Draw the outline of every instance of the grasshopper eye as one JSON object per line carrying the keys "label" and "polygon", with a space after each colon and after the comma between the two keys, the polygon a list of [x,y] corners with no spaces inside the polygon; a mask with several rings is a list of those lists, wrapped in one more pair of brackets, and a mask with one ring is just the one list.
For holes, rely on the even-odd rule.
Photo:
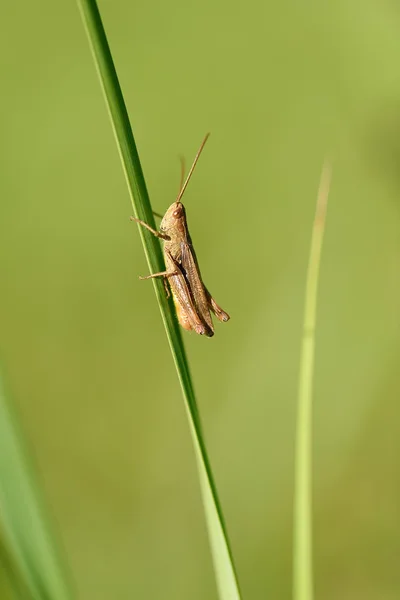
{"label": "grasshopper eye", "polygon": [[173,213],[173,217],[178,218],[182,216],[183,212],[183,210],[181,206],[180,205]]}

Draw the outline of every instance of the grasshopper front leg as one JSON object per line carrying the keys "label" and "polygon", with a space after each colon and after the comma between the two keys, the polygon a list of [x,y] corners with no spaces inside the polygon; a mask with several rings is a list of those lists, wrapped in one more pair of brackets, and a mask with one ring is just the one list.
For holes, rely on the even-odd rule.
{"label": "grasshopper front leg", "polygon": [[146,223],[143,221],[135,217],[131,216],[129,220],[134,221],[141,225],[147,229],[156,236],[156,237],[165,241],[169,241],[171,239],[170,236],[161,233],[155,230]]}

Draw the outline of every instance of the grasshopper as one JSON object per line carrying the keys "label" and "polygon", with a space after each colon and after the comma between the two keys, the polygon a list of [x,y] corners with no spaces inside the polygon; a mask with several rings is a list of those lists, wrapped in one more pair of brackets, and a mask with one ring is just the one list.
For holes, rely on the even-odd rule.
{"label": "grasshopper", "polygon": [[[166,270],[162,272],[149,275],[139,279],[148,279],[158,277],[163,277],[165,283],[167,279],[171,289],[179,323],[185,330],[192,330],[201,335],[212,337],[214,333],[211,310],[220,321],[225,322],[229,320],[229,315],[219,307],[203,283],[197,259],[189,232],[186,217],[186,212],[181,200],[202,151],[209,136],[207,133],[197,153],[187,176],[184,181],[184,166],[182,161],[182,169],[180,190],[175,201],[167,210],[160,224],[160,231],[155,230],[142,220],[132,217],[130,218],[147,229],[164,242],[164,255]],[[165,287],[169,296],[168,287]]]}

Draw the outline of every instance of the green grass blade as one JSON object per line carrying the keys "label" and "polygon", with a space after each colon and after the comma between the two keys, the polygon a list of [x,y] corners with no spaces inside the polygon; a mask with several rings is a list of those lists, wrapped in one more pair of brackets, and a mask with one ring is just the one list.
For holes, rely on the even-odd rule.
{"label": "green grass blade", "polygon": [[[163,282],[159,279],[152,280],[184,397],[198,465],[200,482],[205,510],[218,589],[221,600],[239,600],[240,597],[236,575],[223,517],[211,471],[201,430],[201,426],[188,364],[179,327],[175,317],[171,298],[167,302]],[[141,166],[123,97],[97,4],[94,0],[77,0],[79,5],[110,116],[127,182],[134,214],[155,228],[154,220]],[[164,267],[159,241],[143,227],[138,227],[151,273],[162,271]]]}
{"label": "green grass blade", "polygon": [[331,173],[330,166],[326,163],[322,172],[318,194],[312,237],[306,285],[304,317],[298,393],[298,410],[296,430],[294,509],[293,579],[293,600],[313,600],[312,533],[312,393],[315,345],[315,336],[318,280],[321,254],[325,225],[328,195],[330,185]]}
{"label": "green grass blade", "polygon": [[33,477],[33,473],[15,417],[7,400],[3,386],[0,379],[0,533],[3,544],[1,551],[1,558],[11,581],[17,598],[37,600],[69,600],[75,597],[71,590],[60,559],[58,550],[53,540],[50,527],[46,519],[40,495]]}

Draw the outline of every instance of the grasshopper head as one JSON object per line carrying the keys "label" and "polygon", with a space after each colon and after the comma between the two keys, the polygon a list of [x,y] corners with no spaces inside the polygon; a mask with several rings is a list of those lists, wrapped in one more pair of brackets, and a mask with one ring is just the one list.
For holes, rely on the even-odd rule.
{"label": "grasshopper head", "polygon": [[168,208],[161,222],[160,226],[160,230],[173,238],[173,234],[177,232],[185,232],[186,216],[185,209],[183,205],[180,201],[176,201]]}

